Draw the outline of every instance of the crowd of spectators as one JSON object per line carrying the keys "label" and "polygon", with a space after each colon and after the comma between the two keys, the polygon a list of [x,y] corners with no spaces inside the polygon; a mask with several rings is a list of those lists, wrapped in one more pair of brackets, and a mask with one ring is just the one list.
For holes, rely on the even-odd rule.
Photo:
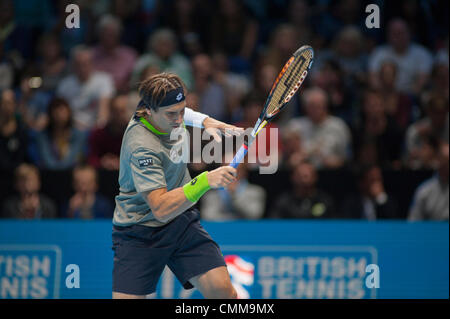
{"label": "crowd of spectators", "polygon": [[[283,190],[273,201],[270,211],[264,211],[267,190],[248,181],[248,173],[256,167],[246,162],[239,170],[239,180],[227,189],[210,192],[201,202],[203,217],[211,220],[275,218],[351,218],[372,220],[399,217],[398,203],[383,181],[383,170],[435,171],[435,175],[417,188],[407,218],[411,220],[429,219],[448,220],[449,67],[448,2],[441,0],[374,1],[380,6],[381,28],[368,29],[365,25],[365,2],[357,0],[289,0],[267,1],[233,0],[174,0],[162,1],[130,0],[64,1],[40,0],[0,0],[0,171],[13,173],[10,183],[15,192],[2,200],[0,217],[31,218],[95,218],[112,216],[114,202],[99,193],[98,171],[117,172],[122,134],[139,100],[137,88],[140,81],[159,72],[174,72],[182,78],[189,90],[188,106],[222,121],[247,128],[252,127],[277,74],[290,55],[301,45],[308,44],[314,48],[316,57],[312,71],[307,80],[282,113],[261,135],[267,149],[278,151],[279,169],[289,171],[290,181],[278,187]],[[337,205],[329,194],[318,187],[319,172],[326,170],[352,170],[357,190]],[[40,185],[46,182],[40,171],[68,171],[73,173],[72,195],[65,202],[40,193]],[[71,2],[80,7],[80,28],[67,29],[65,8]],[[278,128],[277,146],[270,144],[270,128]],[[195,170],[205,169],[208,165],[202,163],[188,166]],[[254,146],[260,148],[261,139]]]}

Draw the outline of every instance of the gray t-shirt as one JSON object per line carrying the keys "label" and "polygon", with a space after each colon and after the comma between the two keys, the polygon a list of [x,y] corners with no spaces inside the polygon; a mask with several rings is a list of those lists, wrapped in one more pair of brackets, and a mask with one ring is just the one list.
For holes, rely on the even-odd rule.
{"label": "gray t-shirt", "polygon": [[132,118],[124,134],[120,153],[119,192],[115,199],[116,205],[114,213],[113,224],[120,226],[128,226],[136,224],[154,227],[162,226],[169,222],[163,223],[155,219],[146,201],[140,193],[166,187],[170,191],[187,183],[191,179],[186,162],[180,155],[187,145],[187,137],[182,134],[175,134],[178,138],[174,139],[174,134],[170,135],[156,135],[136,119]]}

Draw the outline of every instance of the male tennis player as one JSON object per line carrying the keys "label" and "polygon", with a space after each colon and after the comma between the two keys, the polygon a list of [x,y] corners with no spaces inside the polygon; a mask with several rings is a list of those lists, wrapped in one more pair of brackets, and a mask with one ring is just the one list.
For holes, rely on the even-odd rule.
{"label": "male tennis player", "polygon": [[114,257],[113,280],[113,298],[143,298],[156,290],[156,286],[163,269],[167,265],[186,289],[196,287],[205,298],[236,298],[236,293],[231,283],[224,259],[218,246],[199,223],[199,212],[192,207],[208,189],[225,187],[236,180],[236,170],[228,166],[224,166],[210,172],[206,171],[191,180],[186,163],[182,161],[173,161],[174,149],[179,146],[180,141],[171,139],[170,133],[184,124],[183,118],[187,124],[200,123],[214,135],[215,139],[220,139],[214,129],[218,129],[223,132],[227,130],[239,134],[241,129],[213,119],[186,107],[185,94],[185,85],[176,74],[162,73],[153,76],[143,82],[139,90],[141,100],[134,116],[130,121],[124,134],[120,156],[120,171],[119,175],[120,193],[116,198],[116,205],[113,221],[113,243]]}

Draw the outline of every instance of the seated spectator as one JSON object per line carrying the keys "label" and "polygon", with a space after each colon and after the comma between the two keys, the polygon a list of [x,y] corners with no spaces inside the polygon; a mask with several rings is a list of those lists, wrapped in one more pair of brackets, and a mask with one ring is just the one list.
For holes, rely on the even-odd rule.
{"label": "seated spectator", "polygon": [[409,168],[414,169],[428,168],[435,169],[433,159],[435,159],[433,148],[442,141],[449,142],[449,122],[448,113],[449,109],[448,100],[441,96],[432,96],[426,106],[426,112],[427,116],[413,124],[408,129],[406,135],[406,151],[405,158],[406,164]]}
{"label": "seated spectator", "polygon": [[59,39],[53,34],[48,33],[40,37],[37,49],[39,55],[36,63],[29,67],[21,79],[20,86],[20,93],[19,107],[26,123],[28,127],[35,131],[41,131],[48,124],[47,108],[53,96],[58,85],[68,73],[68,67],[66,59],[63,55],[61,45]]}
{"label": "seated spectator", "polygon": [[54,98],[51,102],[48,108],[48,115],[49,121],[47,127],[36,135],[36,143],[39,160],[39,166],[44,169],[57,170],[63,170],[72,168],[84,159],[86,150],[86,133],[77,129],[73,125],[72,111],[68,103],[64,99],[58,98]]}
{"label": "seated spectator", "polygon": [[446,63],[441,61],[434,64],[431,75],[431,79],[428,88],[423,92],[421,96],[421,100],[422,104],[426,104],[426,102],[433,96],[441,96],[449,99],[449,71],[448,56]]}
{"label": "seated spectator", "polygon": [[413,102],[409,96],[397,90],[395,85],[397,76],[397,67],[395,63],[388,61],[382,63],[378,76],[380,85],[380,93],[385,106],[384,107],[387,116],[392,119],[399,129],[405,132],[407,127],[413,120]]}
{"label": "seated spectator", "polygon": [[74,49],[72,53],[72,65],[74,69],[74,73],[64,78],[57,88],[57,96],[67,100],[73,111],[74,119],[74,123],[77,128],[83,130],[89,130],[95,127],[102,127],[106,124],[108,117],[108,108],[110,99],[114,93],[114,85],[110,76],[106,73],[95,71],[93,66],[92,53],[88,48],[81,46]]}
{"label": "seated spectator", "polygon": [[431,178],[427,180],[418,187],[415,193],[409,213],[408,220],[412,221],[425,220],[449,220],[449,143],[442,143],[439,152],[439,166],[435,175]]}
{"label": "seated spectator", "polygon": [[0,216],[4,218],[32,219],[55,218],[57,217],[57,210],[53,201],[49,198],[39,192],[41,185],[39,170],[33,165],[23,163],[17,167],[14,173],[14,185],[18,194],[7,199],[4,203],[0,212]]}
{"label": "seated spectator", "polygon": [[380,71],[382,63],[387,60],[394,61],[398,67],[398,75],[396,81],[396,88],[401,92],[418,96],[421,92],[426,84],[431,71],[433,59],[427,49],[415,43],[411,42],[411,36],[410,31],[406,23],[400,19],[395,19],[389,22],[387,38],[388,38],[388,44],[376,48],[369,58],[369,70],[370,81],[373,88],[380,88],[380,83],[377,74]]}
{"label": "seated spectator", "polygon": [[373,153],[375,161],[370,164],[377,164],[383,167],[397,169],[401,168],[401,150],[403,146],[403,135],[393,120],[386,115],[384,102],[382,94],[378,91],[373,90],[369,90],[365,92],[363,101],[361,121],[356,127],[353,133],[353,137],[356,159],[359,163],[362,157],[367,158],[369,153]]}
{"label": "seated spectator", "polygon": [[136,87],[141,76],[141,72],[149,65],[156,65],[161,72],[172,72],[180,76],[180,77],[186,85],[188,89],[192,89],[193,85],[191,66],[188,59],[179,53],[177,51],[177,43],[175,34],[169,29],[159,29],[152,34],[149,41],[148,49],[150,53],[145,54],[140,57],[136,63],[133,72],[130,85],[132,88]]}
{"label": "seated spectator", "polygon": [[120,44],[120,38],[122,27],[120,20],[110,15],[105,15],[100,20],[97,26],[97,30],[99,39],[99,43],[93,50],[93,56],[94,70],[101,71],[108,73],[113,78],[116,90],[120,92],[124,92],[128,91],[130,78],[137,56],[136,50]]}
{"label": "seated spectator", "polygon": [[328,98],[329,99],[328,106],[330,114],[331,114],[345,121],[346,125],[351,125],[354,110],[353,109],[353,103],[355,91],[347,87],[347,81],[345,81],[345,75],[337,61],[331,59],[323,62],[320,66],[315,68],[316,71],[311,78],[313,86],[318,87],[327,92]]}
{"label": "seated spectator", "polygon": [[[315,37],[316,45],[322,44],[325,45],[329,42],[331,42],[335,34],[339,32],[344,28],[351,25],[355,26],[360,30],[367,29],[365,25],[366,14],[360,14],[364,11],[363,2],[356,0],[336,0],[334,1],[330,1],[325,5],[316,5],[314,6],[316,10],[312,23],[316,32]],[[367,30],[366,33],[370,33]],[[376,34],[372,34],[374,37]]]}
{"label": "seated spectator", "polygon": [[318,43],[318,36],[314,33],[312,21],[313,15],[312,5],[306,0],[292,0],[288,2],[288,8],[286,14],[289,22],[295,29],[298,36],[298,39],[302,39],[302,42],[309,43],[312,47],[317,48],[321,47]]}
{"label": "seated spectator", "polygon": [[282,154],[282,163],[285,168],[289,169],[293,169],[297,164],[301,162],[306,161],[308,156],[302,144],[301,132],[299,126],[292,126],[284,127],[282,131],[282,143],[283,147]]}
{"label": "seated spectator", "polygon": [[247,179],[248,175],[247,163],[241,163],[237,169],[237,180],[229,185],[226,189],[221,189],[211,190],[204,195],[201,200],[201,205],[202,219],[216,221],[243,219],[259,219],[263,217],[265,206],[266,193],[264,189],[260,186],[249,183]]}
{"label": "seated spectator", "polygon": [[48,92],[48,91],[53,92],[55,91],[59,83],[68,73],[68,64],[66,59],[63,54],[60,41],[56,35],[49,33],[43,35],[40,39],[38,45],[39,60],[36,66],[42,81],[41,89]]}
{"label": "seated spectator", "polygon": [[448,32],[445,38],[443,47],[442,47],[437,51],[435,56],[434,63],[436,65],[440,65],[442,64],[447,66],[448,69],[449,63],[449,36]]}
{"label": "seated spectator", "polygon": [[189,92],[186,96],[186,103],[187,107],[188,107],[195,111],[200,112],[200,106],[199,108],[200,103],[199,95],[194,92]]}
{"label": "seated spectator", "polygon": [[229,57],[230,71],[238,73],[244,73],[248,72],[250,67],[249,63],[257,43],[259,26],[257,21],[250,16],[244,5],[244,1],[240,0],[221,0],[217,2],[217,7],[214,11],[215,14],[212,19],[211,30],[211,51],[222,51]]}
{"label": "seated spectator", "polygon": [[304,104],[306,116],[292,119],[288,125],[292,127],[298,126],[301,134],[302,142],[309,159],[314,166],[319,169],[324,168],[328,168],[332,169],[342,167],[349,160],[351,153],[351,136],[348,128],[344,121],[328,113],[328,97],[325,91],[316,87],[303,91]]}
{"label": "seated spectator", "polygon": [[281,70],[285,63],[300,46],[300,40],[297,34],[297,30],[293,26],[289,24],[279,24],[276,28],[272,33],[270,37],[269,43],[266,51],[262,55],[262,65],[267,64],[273,65],[277,70]]}
{"label": "seated spectator", "polygon": [[161,13],[161,23],[166,27],[174,31],[178,39],[180,51],[188,57],[191,57],[202,52],[206,49],[206,44],[209,39],[208,33],[210,30],[211,2],[200,2],[193,0],[174,0],[176,1],[161,2],[161,6],[165,6]]}
{"label": "seated spectator", "polygon": [[40,131],[44,129],[48,122],[47,109],[52,97],[52,94],[42,89],[42,79],[35,72],[31,72],[25,74],[21,80],[20,85],[20,97],[18,101],[18,109],[27,127],[34,131]]}
{"label": "seated spectator", "polygon": [[73,171],[73,186],[75,193],[70,199],[63,210],[64,214],[64,217],[71,218],[85,219],[104,218],[112,218],[114,208],[109,200],[101,194],[97,193],[98,187],[98,180],[97,171],[92,167],[87,165],[85,166],[78,166]]}
{"label": "seated spectator", "polygon": [[23,123],[20,118],[16,113],[17,105],[15,94],[12,90],[0,91],[0,170],[12,170],[21,163],[27,160],[27,149],[29,142],[28,133]]}
{"label": "seated spectator", "polygon": [[312,219],[335,218],[335,209],[333,201],[329,195],[317,188],[317,172],[313,165],[307,161],[303,161],[293,167],[291,176],[292,190],[287,193],[282,194],[276,201],[268,215],[269,218],[285,218]]}
{"label": "seated spectator", "polygon": [[222,86],[215,82],[213,77],[212,60],[207,54],[200,54],[192,58],[192,66],[194,77],[194,87],[193,91],[199,96],[200,102],[200,112],[201,112],[220,121],[225,121],[227,116],[226,111],[226,102],[225,104],[226,97],[224,89]]}
{"label": "seated spectator", "polygon": [[241,101],[245,95],[249,93],[251,87],[249,79],[244,75],[232,72],[229,69],[229,63],[225,54],[217,52],[212,55],[212,66],[214,82],[222,86],[225,92],[227,113],[231,121],[238,119],[242,116],[240,107]]}
{"label": "seated spectator", "polygon": [[339,80],[346,83],[344,84],[353,89],[358,89],[360,85],[366,83],[367,73],[366,75],[368,58],[364,51],[364,39],[360,30],[354,26],[346,26],[336,36],[332,43],[331,50],[327,50],[319,51],[314,65],[316,70],[321,68],[323,63],[330,60],[336,61],[337,64],[342,71],[343,75],[342,79]]}
{"label": "seated spectator", "polygon": [[263,64],[255,69],[254,83],[253,84],[255,89],[261,94],[265,96],[269,94],[278,75],[281,69],[277,69],[275,65],[269,64]]}
{"label": "seated spectator", "polygon": [[342,207],[341,218],[362,219],[370,220],[385,219],[393,219],[398,218],[398,205],[396,200],[385,191],[382,173],[380,168],[375,165],[371,165],[362,168],[357,176],[358,186],[358,193],[352,195],[345,199]]}
{"label": "seated spectator", "polygon": [[128,99],[127,95],[119,95],[112,99],[110,107],[110,117],[108,123],[104,128],[96,129],[92,131],[89,138],[88,163],[94,167],[109,170],[119,170],[119,164],[120,150],[122,142],[122,138],[131,116],[128,107]]}
{"label": "seated spectator", "polygon": [[362,166],[377,165],[379,162],[379,153],[378,151],[379,145],[375,139],[369,138],[354,147],[355,149],[355,164]]}
{"label": "seated spectator", "polygon": [[[151,20],[150,17],[155,15],[155,12],[151,12],[160,4],[153,4],[149,3],[143,6],[141,0],[113,0],[106,3],[109,5],[111,14],[119,19],[123,25],[121,34],[121,42],[126,45],[134,48],[141,53],[144,49],[145,44],[142,40],[148,34],[148,30],[153,27],[148,25],[156,22]],[[103,13],[107,10],[105,10],[100,13]]]}

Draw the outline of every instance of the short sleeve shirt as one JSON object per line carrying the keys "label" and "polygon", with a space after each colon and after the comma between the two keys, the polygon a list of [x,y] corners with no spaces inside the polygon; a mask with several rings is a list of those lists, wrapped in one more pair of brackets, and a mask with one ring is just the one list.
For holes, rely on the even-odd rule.
{"label": "short sleeve shirt", "polygon": [[63,79],[57,89],[56,95],[69,101],[71,107],[73,112],[75,122],[78,127],[82,129],[91,129],[95,124],[95,120],[97,117],[99,105],[99,100],[102,98],[108,98],[112,97],[115,91],[113,81],[109,74],[101,72],[94,72],[91,76],[85,83],[81,83],[75,75],[71,75]]}
{"label": "short sleeve shirt", "polygon": [[155,219],[142,193],[166,187],[170,191],[187,183],[191,179],[184,156],[189,152],[186,134],[157,135],[152,132],[136,119],[132,117],[124,134],[120,153],[119,192],[115,199],[116,206],[114,212],[113,225],[126,226],[137,224],[146,226],[157,227],[165,224]]}
{"label": "short sleeve shirt", "polygon": [[369,68],[370,72],[379,72],[383,63],[386,61],[392,61],[397,64],[398,68],[397,81],[396,85],[398,90],[408,93],[412,91],[413,86],[418,74],[422,73],[427,74],[431,72],[433,60],[432,55],[422,46],[415,44],[411,44],[405,55],[399,55],[389,46],[382,46],[375,50],[369,59]]}

